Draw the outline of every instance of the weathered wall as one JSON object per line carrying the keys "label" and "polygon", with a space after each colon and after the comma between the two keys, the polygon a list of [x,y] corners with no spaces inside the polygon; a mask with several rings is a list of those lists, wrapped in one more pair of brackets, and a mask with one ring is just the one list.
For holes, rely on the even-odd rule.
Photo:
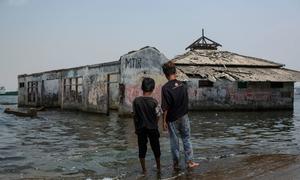
{"label": "weathered wall", "polygon": [[111,109],[115,109],[116,111],[119,107],[119,90],[120,78],[120,74],[110,74],[109,77],[109,85],[108,83],[109,87],[108,86],[109,90],[109,108]]}
{"label": "weathered wall", "polygon": [[[45,73],[40,73],[29,75],[22,75],[18,77],[19,88],[18,103],[19,106],[40,106],[42,105],[48,107],[59,107],[60,103],[60,98],[59,100],[60,94],[60,93],[61,72],[47,72]],[[23,86],[21,87],[22,82]]]}
{"label": "weathered wall", "polygon": [[87,92],[86,95],[87,99],[86,101],[87,107],[87,111],[106,113],[108,113],[109,109],[109,104],[108,100],[113,98],[109,98],[109,93],[108,78],[110,74],[119,74],[119,65],[113,65],[111,66],[107,66],[89,67],[88,72],[85,83],[84,88],[87,88]]}
{"label": "weathered wall", "polygon": [[198,83],[199,79],[191,78],[191,81],[188,82],[189,90],[189,108],[192,110],[215,110],[220,109],[224,110],[241,109],[249,110],[260,109],[293,109],[293,96],[294,82],[289,82],[283,83],[283,88],[270,88],[270,82],[249,82],[247,88],[238,88],[238,82],[233,82],[226,80],[220,80],[215,82],[213,87],[199,87]]}
{"label": "weathered wall", "polygon": [[[144,77],[150,77],[154,79],[156,83],[156,87],[152,95],[160,102],[161,88],[163,84],[167,81],[162,71],[161,65],[169,60],[156,49],[152,47],[146,47],[136,51],[131,52],[121,57],[119,61],[101,64],[46,72],[27,75],[22,75],[18,76],[19,86],[19,106],[35,106],[60,107],[63,109],[74,109],[91,112],[108,113],[109,109],[118,109],[120,114],[131,114],[132,110],[132,103],[135,98],[142,95],[141,82]],[[249,82],[247,87],[242,88],[238,86],[238,82],[226,80],[217,80],[212,87],[199,87],[199,79],[194,76],[189,78],[185,75],[189,80],[187,83],[189,87],[189,107],[191,110],[224,109],[293,109],[293,82],[287,83],[283,83],[282,87],[271,88],[270,82]]]}
{"label": "weathered wall", "polygon": [[160,102],[161,86],[166,82],[166,78],[163,74],[161,65],[169,60],[166,57],[156,49],[152,47],[146,47],[137,51],[131,52],[125,55],[120,58],[121,64],[120,102],[119,112],[122,116],[122,114],[130,114],[132,111],[132,103],[134,98],[142,95],[141,84],[143,77],[150,77],[154,79],[156,83],[156,87],[152,95]]}
{"label": "weathered wall", "polygon": [[86,88],[82,87],[80,92],[77,92],[76,88],[78,88],[78,82],[76,85],[76,81],[79,79],[84,82],[87,72],[87,67],[83,67],[81,68],[77,68],[65,70],[62,71],[61,84],[61,90],[62,94],[60,98],[61,98],[61,108],[64,109],[72,109],[83,110],[85,109],[85,105],[84,103],[85,97],[83,94]]}
{"label": "weathered wall", "polygon": [[[108,100],[109,98],[113,101],[112,104],[118,104],[117,93],[111,94],[115,97],[109,97],[108,88],[108,76],[111,74],[118,75],[120,70],[120,66],[118,62],[113,62],[111,63],[101,64],[61,70],[47,72],[28,75],[22,75],[18,76],[19,86],[19,106],[35,106],[56,107],[60,107],[63,109],[75,109],[85,111],[104,113],[108,113]],[[117,81],[112,88],[117,89],[119,84]],[[30,89],[31,82],[34,82],[34,87]],[[20,87],[20,83],[24,83],[24,87]]]}
{"label": "weathered wall", "polygon": [[41,105],[47,107],[59,107],[61,102],[59,97],[61,96],[61,72],[52,72],[48,73],[42,74],[40,78],[38,83],[40,87],[39,96],[40,102],[36,105]]}
{"label": "weathered wall", "polygon": [[[43,87],[43,78],[47,79],[48,76],[56,76],[56,73],[50,73],[52,74],[44,73],[46,74],[38,73],[36,74],[29,75],[27,76],[23,75],[18,77],[19,87],[19,94],[18,96],[19,106],[39,106],[42,104],[43,98],[42,90],[44,90]],[[21,87],[21,83],[23,83],[23,87]]]}

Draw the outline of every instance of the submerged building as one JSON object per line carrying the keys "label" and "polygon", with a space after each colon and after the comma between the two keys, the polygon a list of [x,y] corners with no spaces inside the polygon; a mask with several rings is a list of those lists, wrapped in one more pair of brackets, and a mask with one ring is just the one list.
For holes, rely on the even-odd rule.
{"label": "submerged building", "polygon": [[[186,82],[189,89],[189,110],[232,110],[236,109],[243,110],[284,109],[293,109],[294,89],[294,82],[300,81],[300,72],[284,68],[284,65],[263,59],[240,55],[232,52],[218,50],[220,44],[203,36],[186,48],[190,51],[171,59],[176,65],[178,78]],[[104,113],[108,114],[111,109],[117,109],[120,114],[131,114],[131,104],[134,98],[142,94],[140,88],[143,77],[152,77],[156,82],[156,86],[153,95],[157,100],[160,100],[160,91],[161,87],[166,81],[161,69],[161,65],[169,60],[154,47],[146,47],[137,51],[133,51],[124,55],[117,61],[112,62],[65,69],[56,70],[31,74],[18,75],[19,91],[18,102],[19,106],[34,106],[57,107],[64,109],[71,109],[92,112]]]}
{"label": "submerged building", "polygon": [[124,55],[117,61],[105,63],[72,68],[49,71],[38,73],[18,75],[19,88],[18,103],[19,106],[29,106],[36,107],[40,106],[49,107],[58,107],[62,109],[68,109],[85,111],[90,112],[104,113],[108,114],[111,109],[118,109],[120,114],[126,114],[131,113],[131,103],[135,97],[141,95],[140,84],[144,77],[151,77],[155,79],[157,85],[154,91],[154,96],[159,99],[161,85],[166,81],[162,73],[161,65],[169,60],[155,48],[151,47],[146,47],[136,51],[132,51]]}

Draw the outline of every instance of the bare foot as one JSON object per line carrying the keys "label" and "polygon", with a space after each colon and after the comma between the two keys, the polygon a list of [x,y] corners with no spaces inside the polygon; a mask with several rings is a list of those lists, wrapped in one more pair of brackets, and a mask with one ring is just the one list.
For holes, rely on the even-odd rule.
{"label": "bare foot", "polygon": [[173,169],[176,171],[180,170],[179,163],[178,161],[174,161],[173,164]]}
{"label": "bare foot", "polygon": [[157,173],[160,174],[161,174],[161,169],[159,168],[157,168]]}
{"label": "bare foot", "polygon": [[142,176],[147,176],[147,171],[146,170],[142,171],[142,175],[141,173]]}
{"label": "bare foot", "polygon": [[194,168],[199,166],[199,163],[193,162],[194,161],[190,161],[187,163],[187,167],[190,168]]}

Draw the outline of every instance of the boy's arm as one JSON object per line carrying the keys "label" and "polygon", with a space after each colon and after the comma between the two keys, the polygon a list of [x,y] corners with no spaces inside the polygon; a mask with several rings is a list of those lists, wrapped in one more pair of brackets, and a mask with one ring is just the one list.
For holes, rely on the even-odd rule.
{"label": "boy's arm", "polygon": [[163,119],[162,123],[163,131],[167,131],[168,127],[166,117],[167,119],[167,113],[168,111],[167,110],[163,112]]}
{"label": "boy's arm", "polygon": [[137,123],[136,115],[135,104],[135,99],[132,104],[132,112],[133,120],[135,128],[136,131]]}
{"label": "boy's arm", "polygon": [[167,122],[167,115],[170,102],[169,101],[170,97],[169,97],[168,93],[165,88],[162,88],[162,92],[161,96],[162,100],[161,102],[162,102],[163,118],[162,124],[163,128],[163,131],[166,131],[168,127]]}
{"label": "boy's arm", "polygon": [[157,119],[156,118],[157,122],[157,124],[159,120],[163,112],[162,113],[162,109],[161,106],[157,103],[156,102],[156,106],[155,110]]}

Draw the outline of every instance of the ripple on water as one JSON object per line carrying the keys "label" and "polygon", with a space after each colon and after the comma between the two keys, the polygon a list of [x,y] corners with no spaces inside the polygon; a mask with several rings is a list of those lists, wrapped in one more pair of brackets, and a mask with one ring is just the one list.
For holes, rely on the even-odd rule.
{"label": "ripple on water", "polygon": [[[67,175],[74,174],[104,174],[108,177],[115,177],[114,174],[121,174],[125,172],[139,172],[139,167],[136,137],[133,124],[132,119],[128,118],[121,119],[115,113],[111,117],[94,114],[53,110],[43,112],[39,112],[39,117],[35,118],[22,118],[0,112],[0,173],[33,173],[33,172],[61,174]],[[212,159],[225,158],[242,154],[265,154],[282,153],[292,154],[299,153],[300,133],[300,101],[295,107],[295,112],[286,111],[266,112],[216,112],[196,112],[190,112],[191,124],[191,136],[194,149],[195,159],[208,161]],[[161,133],[161,139],[162,159],[165,164],[171,160],[168,135]],[[153,163],[154,158],[149,146],[147,160]]]}

